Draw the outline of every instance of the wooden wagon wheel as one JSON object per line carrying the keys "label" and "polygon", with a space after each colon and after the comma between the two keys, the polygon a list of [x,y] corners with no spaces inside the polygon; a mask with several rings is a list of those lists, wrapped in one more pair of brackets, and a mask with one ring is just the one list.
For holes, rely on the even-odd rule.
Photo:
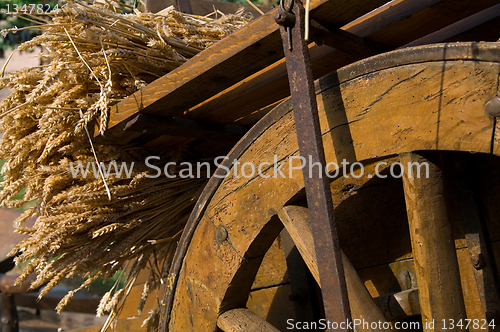
{"label": "wooden wagon wheel", "polygon": [[[380,55],[348,66],[319,80],[316,84],[320,119],[327,162],[360,161],[367,165],[376,160],[392,157],[404,162],[417,160],[422,156],[410,152],[429,150],[479,152],[500,156],[499,131],[496,121],[485,115],[485,104],[498,90],[500,44],[492,43],[462,43],[436,45],[402,50]],[[273,177],[276,171],[272,165],[276,159],[288,173],[289,157],[299,154],[290,101],[285,101],[258,123],[231,152],[224,165],[234,171],[230,162],[237,159],[241,166],[247,162],[257,165],[268,162],[262,173],[271,176],[236,177],[232,171],[225,179],[226,170],[220,167],[203,192],[183,234],[171,271],[160,327],[161,331],[216,331],[218,326],[226,331],[238,331],[236,326],[257,321],[262,331],[276,330],[246,310],[232,310],[245,307],[253,280],[264,255],[284,225],[315,276],[314,252],[309,244],[310,236],[307,230],[307,209],[290,205],[304,187],[300,168],[290,175]],[[438,162],[426,160],[430,162],[431,179],[405,178],[404,186],[414,257],[418,262],[417,275],[421,312],[425,319],[460,319],[465,317],[456,256],[443,197],[443,183]],[[366,315],[367,305],[375,313],[366,319],[384,320],[371,302],[365,299],[369,295],[348,261],[344,259],[353,316]],[[247,326],[239,330],[258,330]]]}

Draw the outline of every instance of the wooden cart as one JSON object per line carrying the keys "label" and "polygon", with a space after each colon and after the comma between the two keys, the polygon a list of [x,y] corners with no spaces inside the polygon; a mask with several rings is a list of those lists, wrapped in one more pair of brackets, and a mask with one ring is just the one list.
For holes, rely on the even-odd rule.
{"label": "wooden cart", "polygon": [[[343,268],[352,319],[369,322],[367,326],[355,326],[358,331],[385,331],[390,321],[393,329],[426,330],[462,330],[485,331],[499,325],[500,193],[500,128],[497,120],[500,66],[500,15],[500,4],[495,0],[310,0],[310,17],[327,30],[311,25],[310,51],[324,151],[331,175],[337,170],[340,174],[329,179],[335,214]],[[302,172],[298,169],[285,176],[276,175],[275,160],[288,172],[291,156],[299,156],[299,150],[279,25],[274,22],[278,7],[204,51],[174,71],[152,83],[112,108],[106,136],[95,136],[96,142],[164,149],[184,143],[200,151],[229,156],[224,166],[233,167],[232,162],[270,165],[262,172],[270,177],[211,177],[193,211],[178,246],[163,298],[159,331],[271,331],[293,329],[320,330],[322,326],[304,325],[322,319],[335,303],[322,300],[331,289],[323,286],[322,267],[331,259],[323,252],[316,254]],[[115,331],[139,331],[144,317],[125,319],[136,315],[132,295]],[[416,176],[416,162],[427,163],[429,178]],[[159,305],[151,298],[143,313]],[[137,280],[137,293],[145,280]]]}

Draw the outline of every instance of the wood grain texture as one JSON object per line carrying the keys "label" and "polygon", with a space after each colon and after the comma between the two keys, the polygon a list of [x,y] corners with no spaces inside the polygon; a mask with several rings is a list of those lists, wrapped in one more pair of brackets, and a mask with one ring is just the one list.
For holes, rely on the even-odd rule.
{"label": "wood grain texture", "polygon": [[[482,305],[480,295],[474,274],[474,270],[471,263],[470,254],[469,249],[465,248],[456,251],[460,272],[461,287],[464,295],[463,295],[466,313],[468,319],[472,319],[485,320],[485,312]],[[475,329],[471,325],[469,331],[485,331],[485,329]]]}
{"label": "wood grain texture", "polygon": [[[483,113],[484,99],[497,89],[498,65],[485,59],[499,50],[497,45],[474,46],[469,44],[448,47],[445,55],[457,58],[445,62],[427,57],[419,58],[420,54],[430,54],[422,49],[405,50],[410,63],[404,63],[403,51],[397,52],[394,59],[386,55],[368,61],[378,61],[380,70],[372,71],[373,66],[364,62],[344,69],[319,81],[317,86],[319,113],[327,161],[340,163],[337,157],[341,149],[349,151],[356,160],[368,160],[401,153],[429,149],[489,152],[493,126]],[[288,175],[289,156],[298,155],[295,129],[289,102],[286,101],[262,120],[273,119],[262,128],[257,125],[255,134],[252,129],[228,158],[237,158],[240,163],[250,162],[256,164],[269,162],[262,172],[270,178],[258,176],[247,178],[235,176],[234,170],[203,197],[211,197],[207,202],[199,202],[204,208],[196,212],[202,215],[201,219],[194,218],[188,227],[194,229],[193,238],[181,240],[189,243],[186,254],[179,262],[181,269],[172,276],[178,277],[169,324],[172,330],[198,330],[211,331],[219,314],[230,308],[221,301],[236,287],[236,279],[244,276],[251,278],[254,268],[249,266],[264,254],[255,250],[260,247],[256,242],[279,210],[303,188],[302,173],[299,168]],[[220,225],[228,231],[228,239],[218,247],[215,242],[213,232]],[[274,177],[274,155],[285,174]],[[238,288],[242,297],[247,296],[252,285]],[[433,47],[436,53],[443,55],[443,45]],[[363,73],[362,68],[367,68],[368,73]],[[457,60],[461,56],[466,60]]]}
{"label": "wood grain texture", "polygon": [[225,332],[245,332],[249,331],[262,332],[279,332],[279,330],[274,327],[270,324],[251,311],[245,308],[241,308],[239,309],[233,309],[223,313],[224,314],[220,315],[217,321],[217,326]]}
{"label": "wood grain texture", "polygon": [[297,320],[294,304],[290,299],[290,295],[292,294],[289,283],[282,285],[255,290],[250,292],[246,307],[276,328],[281,331],[283,331],[290,326],[286,324],[286,319],[293,319]]}
{"label": "wood grain texture", "polygon": [[358,270],[358,274],[373,298],[385,295],[385,294],[396,293],[407,290],[417,288],[417,286],[414,263],[412,258],[370,267]]}
{"label": "wood grain texture", "polygon": [[[146,325],[142,326],[144,321],[144,317],[140,317],[142,318],[137,318],[118,320],[116,325],[112,326],[107,330],[110,332],[149,332]],[[78,329],[72,330],[69,332],[97,332],[101,331],[102,326],[94,326]]]}
{"label": "wood grain texture", "polygon": [[[99,141],[127,143],[132,137],[121,132],[122,127],[113,128],[116,121],[123,121],[127,114],[141,112],[144,107],[146,113],[156,114],[164,108],[167,115],[174,111],[178,116],[228,88],[220,97],[226,102],[212,104],[207,114],[203,113],[203,119],[212,121],[218,117],[213,112],[225,117],[230,117],[235,104],[240,105],[237,112],[241,118],[288,95],[288,89],[283,65],[277,74],[270,77],[265,73],[260,73],[251,80],[253,85],[258,85],[262,88],[255,91],[251,88],[239,89],[241,80],[246,80],[257,71],[258,63],[265,67],[261,62],[272,58],[275,54],[275,50],[267,50],[272,56],[261,50],[271,47],[263,44],[263,40],[257,39],[257,48],[248,58],[258,59],[257,61],[237,60],[246,65],[240,67],[248,72],[232,83],[232,78],[241,74],[228,62],[228,66],[221,64],[221,69],[210,73],[201,68],[199,89],[180,87],[179,92],[165,90],[165,96],[172,92],[175,99],[169,98],[163,102],[155,102],[155,98],[164,98],[163,92],[157,90],[156,82],[166,79],[167,75],[116,106],[111,113],[110,129],[105,138],[99,137]],[[312,3],[312,17],[322,20],[362,37],[386,27],[381,33],[374,36],[379,43],[399,47],[409,42],[442,28],[444,20],[450,24],[466,17],[497,3],[491,0],[478,1],[473,7],[456,0],[439,1],[435,0],[419,1],[402,0],[388,3],[384,1],[362,1],[350,2],[343,0],[334,4],[322,4]],[[347,56],[341,52],[334,52],[326,48],[316,47],[316,53],[321,54],[313,66],[318,77],[347,64],[360,59],[360,57]],[[259,32],[263,27],[254,24],[243,29],[247,31],[254,29]],[[259,33],[249,32],[248,37],[239,39],[251,42],[252,36]],[[213,56],[199,58],[201,62],[210,63]],[[227,52],[216,52],[213,57],[226,56]],[[228,99],[234,100],[230,111],[227,110]],[[188,79],[180,85],[197,85]],[[176,81],[175,74],[172,74],[174,89]],[[233,74],[227,78],[227,70]],[[190,67],[194,59],[187,63]],[[268,63],[279,60],[279,57]],[[416,30],[415,26],[423,26]],[[273,20],[268,22],[275,25]],[[199,69],[194,68],[193,73]],[[261,93],[272,91],[273,93]]]}
{"label": "wood grain texture", "polygon": [[[306,207],[292,206],[286,206],[278,212],[280,218],[295,244],[312,274],[320,286],[318,267],[316,253],[314,249],[314,244],[309,217],[309,211]],[[354,267],[346,255],[342,251],[342,257],[352,319],[366,320],[369,324],[372,322],[386,322],[385,318],[375,303],[374,303],[370,294],[359,277]],[[360,331],[391,331],[391,329],[375,328],[373,330],[370,325],[366,330],[364,326],[358,327]]]}
{"label": "wood grain texture", "polygon": [[138,305],[139,305],[144,285],[140,284],[133,286],[129,294],[125,300],[124,306],[122,310],[119,314],[118,319],[123,319],[142,316],[145,320],[149,314],[149,312],[157,307],[161,296],[160,294],[163,294],[164,290],[160,289],[151,291],[152,292],[146,301],[143,309],[140,313],[138,310]]}
{"label": "wood grain texture", "polygon": [[279,235],[265,254],[254,281],[252,285],[252,290],[257,289],[266,288],[288,283],[289,279],[287,270],[286,259],[281,238]]}
{"label": "wood grain texture", "polygon": [[421,45],[441,42],[454,36],[474,28],[499,16],[500,16],[500,3],[490,7],[443,28],[439,30],[417,39],[401,47],[411,47]]}
{"label": "wood grain texture", "polygon": [[413,288],[399,292],[385,295],[372,299],[378,307],[386,319],[390,321],[398,320],[420,314],[420,307],[417,288]]}
{"label": "wood grain texture", "polygon": [[[368,36],[371,39],[378,42],[386,41],[386,45],[392,46],[395,48],[408,43],[423,36],[427,35],[474,14],[497,4],[497,0],[479,0],[473,3],[473,5],[469,2],[461,0],[442,0],[423,10],[413,13],[410,19],[402,19]],[[479,35],[476,40],[483,40]],[[406,33],[399,33],[404,30]]]}
{"label": "wood grain texture", "polygon": [[[452,319],[456,322],[466,318],[458,263],[444,195],[444,186],[441,170],[434,160],[430,160],[414,153],[407,153],[400,156],[401,162],[405,167],[405,174],[403,180],[413,252],[416,270],[423,327],[424,331],[439,331],[448,326],[443,326],[443,320]],[[422,173],[419,178],[416,174],[416,168],[425,163],[429,166],[428,178]],[[430,322],[435,322],[435,327],[431,327]],[[459,331],[460,327],[456,327],[453,331]]]}
{"label": "wood grain texture", "polygon": [[[279,9],[275,9],[253,21],[243,29],[237,31],[198,54],[189,61],[161,78],[151,83],[111,108],[109,117],[108,130],[105,137],[96,138],[97,141],[118,142],[124,144],[130,140],[129,135],[122,132],[126,122],[145,109],[147,114],[159,114],[166,117],[181,114],[192,107],[284,57],[281,40],[278,30],[279,26],[274,22],[274,15]],[[313,10],[325,4],[326,0],[313,0],[309,6]],[[342,12],[344,19],[352,16],[352,11]],[[341,0],[349,7],[347,0]],[[254,61],[248,61],[251,57]]]}

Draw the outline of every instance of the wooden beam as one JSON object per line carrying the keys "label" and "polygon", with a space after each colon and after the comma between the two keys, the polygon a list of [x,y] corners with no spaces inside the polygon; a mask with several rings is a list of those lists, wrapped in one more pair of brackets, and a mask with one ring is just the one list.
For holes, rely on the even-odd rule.
{"label": "wooden beam", "polygon": [[[39,300],[38,299],[38,293],[34,292],[28,293],[18,293],[14,294],[17,305],[19,306],[43,310],[53,310],[62,299],[65,294],[53,294],[50,292]],[[100,301],[99,297],[77,295],[69,301],[63,312],[72,312],[94,314],[95,313]]]}
{"label": "wooden beam", "polygon": [[[210,121],[230,122],[263,107],[289,96],[288,84],[284,59],[252,75],[233,86],[224,90],[203,102],[191,108],[187,113],[187,117],[193,116],[206,119]],[[408,16],[440,1],[441,0],[424,1],[406,0],[390,1],[390,2],[380,7],[342,27],[341,29],[357,36],[364,37],[386,26],[402,17]],[[312,44],[310,49],[311,59],[313,63],[313,71],[317,78],[329,72],[356,60],[360,57],[354,57],[327,47]],[[236,111],[233,105],[239,105]]]}
{"label": "wooden beam", "polygon": [[274,327],[256,314],[246,308],[240,308],[236,309],[229,310],[220,315],[217,321],[217,326],[225,332],[246,332],[250,331],[255,332],[279,332],[279,330]]}
{"label": "wooden beam", "polygon": [[[192,116],[204,118],[210,121],[230,122],[263,107],[289,96],[288,84],[284,59],[258,72],[201,103],[192,107],[186,115],[188,117]],[[412,14],[440,1],[436,0],[428,1],[401,0],[390,2],[380,7],[342,27],[341,29],[361,37],[364,37],[388,25],[398,19]],[[313,71],[317,78],[329,72],[356,60],[358,56],[354,57],[327,47],[312,44],[310,49]],[[239,105],[236,111],[233,105]],[[396,15],[401,11],[401,16]]]}
{"label": "wooden beam", "polygon": [[[249,12],[256,18],[261,16],[261,14],[251,6],[246,3],[236,3],[219,1],[199,0],[189,0],[194,15],[198,15],[203,16],[208,15],[214,12],[214,8],[220,11],[225,14],[233,14],[240,8],[244,8],[244,12]],[[257,7],[265,13],[272,9],[272,7],[264,5],[257,5]]]}
{"label": "wooden beam", "polygon": [[[116,324],[112,324],[110,328],[106,331],[111,332],[147,332],[153,329],[147,324],[143,324],[147,316],[140,316],[142,317],[133,318],[121,319],[116,322]],[[103,325],[94,326],[81,328],[69,331],[72,332],[101,332]]]}
{"label": "wooden beam", "polygon": [[455,200],[455,207],[457,207],[458,217],[462,225],[471,261],[469,268],[473,271],[477,287],[477,291],[482,305],[482,309],[489,324],[492,319],[499,322],[500,304],[497,280],[495,275],[497,271],[490,239],[487,232],[487,226],[480,216],[479,207],[476,200],[480,195],[477,189],[477,176],[479,169],[475,166],[477,162],[477,158],[470,154],[458,154],[451,152],[446,152],[446,175],[445,182],[447,185],[451,198]]}
{"label": "wooden beam", "polygon": [[420,315],[420,306],[417,287],[412,289],[406,290],[392,294],[388,294],[373,298],[373,300],[381,311],[384,316],[388,321],[392,321],[402,319],[416,315]]}
{"label": "wooden beam", "polygon": [[[179,114],[248,76],[249,72],[255,72],[284,57],[277,25],[274,21],[274,14],[276,10],[250,23],[247,28],[239,30],[195,56],[183,65],[128,97],[110,109],[110,117],[107,130],[115,128],[114,135],[105,134],[107,139],[118,140],[125,139],[126,134],[122,133],[125,123],[147,108],[147,113],[169,117]],[[248,61],[251,57],[255,61]]]}
{"label": "wooden beam", "polygon": [[30,289],[31,284],[36,280],[36,273],[32,272],[21,285],[17,285],[15,282],[19,275],[20,274],[3,274],[0,280],[0,293],[7,293],[11,294],[18,293],[23,293],[31,291],[36,291]]}
{"label": "wooden beam", "polygon": [[[443,178],[440,167],[436,161],[427,159],[420,155],[412,153],[408,153],[400,155],[400,161],[404,170],[403,181],[413,255],[415,263],[423,327],[424,331],[440,331],[446,329],[453,331],[460,331],[459,327],[452,328],[449,324],[443,325],[443,321],[447,323],[451,320],[457,322],[466,318],[458,264],[453,237],[445,200]],[[416,173],[422,164],[421,174]],[[428,164],[428,175],[424,170]],[[429,323],[434,322],[434,326]]]}
{"label": "wooden beam", "polygon": [[[278,215],[314,277],[320,286],[318,268],[316,254],[314,250],[314,244],[309,217],[309,211],[306,207],[292,206],[285,206],[280,211]],[[351,312],[353,319],[363,319],[370,324],[372,322],[387,322],[358,275],[352,264],[345,254],[342,252],[343,263]],[[357,330],[364,331],[393,331],[389,329],[378,328],[382,324],[378,324],[377,328],[361,326]]]}
{"label": "wooden beam", "polygon": [[340,29],[331,24],[322,21],[312,20],[311,23],[311,39],[320,44],[322,43],[336,49],[352,55],[357,58],[364,58],[392,50],[390,48],[354,34],[348,31]]}
{"label": "wooden beam", "polygon": [[471,29],[500,16],[500,4],[497,4],[452,24],[432,33],[415,40],[400,47],[401,48],[410,47],[441,42],[454,36]]}
{"label": "wooden beam", "polygon": [[[124,122],[128,121],[140,112],[170,116],[181,114],[191,108],[273,63],[283,57],[283,52],[280,38],[278,32],[278,26],[274,21],[275,10],[273,10],[199,54],[185,64],[130,96],[111,108],[108,128],[105,137],[99,137],[96,131],[96,141],[103,143],[117,143],[124,144],[134,137],[123,133]],[[311,15],[326,22],[341,26],[356,18],[361,8],[371,10],[384,1],[371,1],[365,0],[353,6],[351,1],[344,0],[336,3],[343,11],[319,11],[324,6],[333,6],[325,0],[311,1]],[[280,93],[275,95],[273,100],[266,100],[266,104],[255,106],[248,113],[288,96],[284,65],[277,75],[269,81],[274,81],[276,77],[284,79],[284,86],[285,94]],[[374,10],[371,16],[362,22],[368,22],[383,21],[386,10],[393,11],[390,7],[379,10]],[[356,28],[346,25],[343,29],[356,34]],[[325,49],[320,52],[324,55],[330,54],[331,50]],[[251,96],[252,102],[262,97]],[[322,12],[327,12],[328,19],[323,18]],[[335,70],[328,64],[324,64],[330,70]],[[423,5],[411,8],[420,9]],[[274,90],[266,87],[268,92]],[[246,104],[240,104],[243,109]]]}
{"label": "wooden beam", "polygon": [[1,322],[2,332],[19,332],[19,320],[14,295],[7,293],[0,293],[0,306]]}
{"label": "wooden beam", "polygon": [[441,1],[442,0],[392,0],[372,11],[360,17],[341,28],[359,36],[364,37],[382,29],[391,24],[405,17],[413,15],[415,13],[433,5]]}
{"label": "wooden beam", "polygon": [[173,118],[168,118],[145,114],[140,114],[127,123],[124,129],[126,131],[138,132],[160,136],[165,135],[185,137],[208,139],[218,141],[232,141],[235,143],[246,133],[248,129],[242,126],[218,124],[187,119]]}
{"label": "wooden beam", "polygon": [[309,277],[307,271],[307,267],[300,254],[291,237],[285,229],[281,233],[281,239],[286,259],[286,263],[288,276],[292,297],[294,303],[295,315],[297,321],[312,321],[316,320],[312,303],[318,298],[315,296],[315,290],[316,288],[313,281],[309,281]]}

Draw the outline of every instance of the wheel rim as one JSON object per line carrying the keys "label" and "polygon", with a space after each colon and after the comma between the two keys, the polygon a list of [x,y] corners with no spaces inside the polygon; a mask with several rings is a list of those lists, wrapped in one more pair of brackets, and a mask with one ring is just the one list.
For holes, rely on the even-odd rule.
{"label": "wheel rim", "polygon": [[[431,150],[435,149],[471,151],[499,154],[500,150],[499,143],[492,144],[493,123],[485,117],[481,106],[487,97],[496,92],[496,78],[498,74],[498,64],[493,59],[500,49],[494,44],[479,46],[472,44],[462,44],[451,47],[445,45],[428,47],[413,51],[389,53],[348,67],[319,81],[318,86],[320,114],[327,162],[345,158],[350,161],[365,160],[417,150]],[[202,328],[198,323],[211,322],[205,328],[209,330],[215,329],[215,321],[220,313],[231,307],[244,306],[244,300],[232,295],[231,289],[238,287],[249,289],[250,285],[235,284],[238,276],[255,270],[263,253],[255,248],[263,248],[281,228],[279,223],[269,221],[303,186],[299,170],[295,178],[274,180],[253,179],[248,182],[229,177],[225,179],[212,179],[201,200],[193,214],[183,238],[170,278],[174,281],[167,292],[163,319],[165,328],[171,317],[170,311],[184,311],[190,318],[184,324]],[[376,103],[381,103],[383,99],[377,100],[376,96],[385,96],[398,93],[397,88],[403,88],[403,82],[377,87],[377,91],[366,91],[366,95],[374,94],[373,105],[367,101],[358,103],[353,99],[354,92],[359,92],[364,80],[373,82],[373,77],[378,75],[380,85],[389,77],[411,80],[419,79],[419,75],[431,72],[425,78],[435,84],[441,84],[450,78],[455,79],[470,69],[479,67],[484,75],[465,83],[465,89],[477,97],[453,103],[453,94],[443,94],[443,86],[437,88],[441,95],[425,99],[415,108],[419,111],[403,115],[405,124],[417,120],[429,126],[424,128],[412,127],[413,131],[404,132],[405,128],[397,128],[398,120],[385,124],[376,120],[390,114],[374,111]],[[260,122],[235,148],[230,155],[230,160],[237,158],[241,161],[270,160],[270,155],[277,155],[279,159],[298,153],[290,106],[287,100]],[[225,257],[227,263],[239,267],[216,273],[198,270],[199,264],[192,255],[197,252],[210,252],[212,256],[206,258],[205,263],[219,257]],[[229,232],[228,240],[217,247],[212,243],[206,243],[206,247],[200,247],[197,241],[210,238],[215,240],[215,230],[222,225]],[[201,280],[216,279],[230,287],[216,286],[206,298],[193,298],[204,292]],[[381,143],[370,142],[364,137],[362,122],[375,124],[373,131],[380,133]],[[193,307],[182,307],[183,298],[205,304],[208,310],[192,313]],[[391,102],[396,103],[392,110],[411,104],[411,100],[404,94]],[[234,204],[228,197],[228,193],[240,190],[241,196]],[[390,66],[404,64],[404,74]],[[238,226],[251,224],[253,229],[246,229],[244,234]],[[466,58],[468,67],[463,65],[457,58]],[[271,194],[280,187],[279,199]],[[251,150],[260,146],[268,147],[260,151]],[[382,65],[376,67],[372,63],[381,60]],[[369,115],[359,120],[363,110]],[[176,290],[175,303],[169,304]],[[459,74],[454,68],[458,65],[462,68]],[[462,87],[458,86],[454,91],[458,95]],[[253,206],[253,210],[236,205]],[[440,114],[433,114],[437,106]],[[439,125],[435,124],[434,116],[439,120]],[[445,62],[435,60],[447,57]],[[447,85],[453,87],[453,79]],[[472,135],[470,141],[463,138]],[[398,136],[390,138],[395,131]],[[193,286],[202,288],[193,291]],[[350,88],[356,84],[358,89]],[[272,137],[281,137],[273,141]],[[430,134],[424,135],[430,129]]]}

